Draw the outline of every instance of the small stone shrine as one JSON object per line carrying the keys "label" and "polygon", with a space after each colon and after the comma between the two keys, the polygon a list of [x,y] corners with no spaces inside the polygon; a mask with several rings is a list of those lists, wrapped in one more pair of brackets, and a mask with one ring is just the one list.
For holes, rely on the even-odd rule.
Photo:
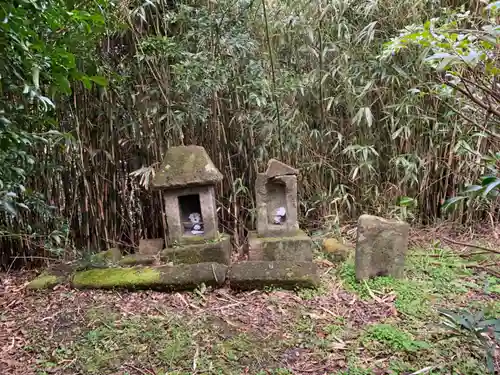
{"label": "small stone shrine", "polygon": [[169,148],[161,165],[152,182],[153,188],[160,190],[164,198],[168,237],[167,246],[162,251],[163,239],[142,239],[139,245],[139,253],[122,256],[118,249],[111,249],[99,255],[104,266],[81,270],[70,267],[61,273],[56,270],[48,270],[30,283],[27,289],[40,289],[49,288],[68,281],[74,288],[111,288],[173,290],[193,289],[201,285],[220,287],[227,282],[232,289],[250,289],[276,286],[289,288],[306,287],[316,287],[319,282],[315,264],[312,260],[312,240],[303,232],[299,230],[297,219],[297,175],[298,171],[274,159],[270,161],[266,172],[258,174],[256,191],[258,207],[257,232],[250,233],[249,260],[231,263],[231,247],[229,235],[218,232],[218,225],[215,195],[215,186],[223,177],[211,160],[203,147],[190,145]]}
{"label": "small stone shrine", "polygon": [[379,276],[391,276],[395,278],[399,278],[403,277],[405,260],[408,246],[409,230],[409,223],[393,220],[388,220],[376,216],[366,215],[361,215],[358,220],[356,251],[355,258],[356,278],[359,280],[367,279]]}
{"label": "small stone shrine", "polygon": [[257,225],[257,232],[249,233],[249,261],[276,261],[280,260],[312,262],[312,241],[299,227],[297,217],[297,170],[275,159],[270,159],[266,173],[258,173],[256,181]]}
{"label": "small stone shrine", "polygon": [[156,174],[152,182],[153,188],[162,190],[165,204],[166,219],[168,227],[168,248],[161,253],[163,259],[177,263],[190,263],[213,262],[229,264],[230,258],[230,238],[219,233],[218,228],[217,211],[215,197],[215,186],[224,178],[215,166],[203,147],[191,145],[189,146],[169,147],[160,169]]}

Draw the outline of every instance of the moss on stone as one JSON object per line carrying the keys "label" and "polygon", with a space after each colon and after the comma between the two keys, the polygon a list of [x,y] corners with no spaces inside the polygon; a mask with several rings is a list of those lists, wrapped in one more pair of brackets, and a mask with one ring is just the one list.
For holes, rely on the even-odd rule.
{"label": "moss on stone", "polygon": [[182,247],[188,245],[211,244],[216,244],[224,241],[230,237],[226,234],[217,232],[213,238],[208,238],[204,236],[194,235],[183,235],[179,240],[175,241],[172,245],[174,247]]}
{"label": "moss on stone", "polygon": [[78,288],[138,288],[144,286],[152,287],[160,282],[160,273],[158,270],[149,267],[141,268],[135,267],[137,268],[120,268],[98,269],[93,269],[76,273],[73,277],[72,281],[72,285]]}
{"label": "moss on stone", "polygon": [[27,289],[37,290],[38,289],[48,289],[52,288],[56,285],[61,283],[63,280],[63,278],[53,275],[43,272],[45,273],[43,273],[33,280],[27,285]]}
{"label": "moss on stone", "polygon": [[216,263],[199,263],[190,265],[186,264],[171,266],[147,267],[96,269],[78,272],[73,276],[72,285],[77,288],[101,288],[108,289],[112,288],[135,289],[149,289],[172,290],[192,289],[202,283],[214,286],[224,284],[227,266]]}
{"label": "moss on stone", "polygon": [[151,186],[158,188],[170,188],[185,187],[195,185],[213,184],[222,180],[223,176],[215,166],[208,155],[204,148],[200,146],[191,145],[189,146],[181,146],[169,148],[165,155],[164,159],[159,171],[155,175]]}
{"label": "moss on stone", "polygon": [[178,245],[173,248],[168,248],[162,251],[160,257],[161,261],[172,262],[175,264],[191,264],[209,262],[219,263],[228,265],[230,263],[231,251],[230,240],[229,236],[226,235],[220,238],[224,239],[216,242],[205,242],[200,244]]}

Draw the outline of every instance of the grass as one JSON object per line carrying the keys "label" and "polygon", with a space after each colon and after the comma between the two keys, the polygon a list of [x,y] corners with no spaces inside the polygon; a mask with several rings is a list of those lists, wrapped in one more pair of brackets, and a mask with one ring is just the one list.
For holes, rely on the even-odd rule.
{"label": "grass", "polygon": [[[363,283],[355,282],[352,258],[339,265],[336,272],[323,273],[322,286],[317,290],[304,290],[293,292],[275,289],[259,292],[224,295],[202,289],[194,293],[174,294],[151,292],[124,293],[118,296],[116,292],[92,291],[90,300],[82,307],[77,302],[89,296],[87,292],[68,290],[58,296],[68,302],[59,318],[52,321],[53,310],[49,310],[31,329],[30,340],[23,351],[38,360],[34,365],[38,375],[52,374],[61,375],[74,373],[97,374],[111,373],[120,374],[292,374],[326,373],[332,375],[349,374],[372,374],[383,371],[388,374],[410,373],[431,366],[430,374],[486,374],[483,352],[465,336],[450,337],[447,331],[441,327],[437,309],[443,307],[454,310],[465,307],[473,311],[483,310],[488,318],[499,317],[500,301],[493,287],[498,282],[497,278],[471,271],[466,262],[449,251],[434,249],[414,249],[407,258],[406,277],[400,280],[382,277]],[[41,307],[32,311],[41,311],[51,304],[43,300],[52,294],[33,295],[30,307],[37,302]],[[2,315],[3,321],[9,321],[8,311]],[[15,315],[22,325],[26,319]]]}
{"label": "grass", "polygon": [[424,348],[429,348],[429,344],[421,341],[415,341],[411,335],[390,324],[376,324],[368,328],[363,338],[369,344],[371,342],[377,342],[390,352],[414,352]]}
{"label": "grass", "polygon": [[462,259],[451,252],[441,249],[415,249],[408,255],[406,270],[406,278],[397,281],[391,277],[380,277],[361,283],[356,281],[353,258],[342,264],[339,274],[346,288],[354,292],[363,299],[370,299],[374,295],[384,295],[391,292],[396,294],[395,306],[399,312],[407,316],[419,318],[434,313],[430,307],[435,303],[444,303],[448,300],[453,301],[458,295],[467,293],[472,288],[479,288],[477,277],[467,285],[464,278],[472,276],[471,271],[466,268],[466,264]]}
{"label": "grass", "polygon": [[189,374],[194,368],[203,373],[223,374],[236,373],[246,366],[252,367],[254,359],[258,357],[260,365],[272,365],[273,357],[265,355],[273,348],[274,342],[243,333],[237,333],[225,340],[221,340],[216,329],[206,321],[188,322],[179,317],[154,316],[119,319],[103,310],[99,313],[94,312],[87,317],[93,326],[71,347],[60,346],[54,351],[51,359],[45,361],[44,366],[49,367],[54,363],[64,363],[77,353],[79,360],[75,365],[76,370],[86,374],[101,374],[105,371],[118,371],[124,367],[134,368],[134,363],[145,363],[158,374],[176,373]]}

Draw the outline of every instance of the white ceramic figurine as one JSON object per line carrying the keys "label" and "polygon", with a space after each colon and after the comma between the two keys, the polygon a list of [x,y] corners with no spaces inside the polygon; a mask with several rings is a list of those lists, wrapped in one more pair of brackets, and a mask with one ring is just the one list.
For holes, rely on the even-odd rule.
{"label": "white ceramic figurine", "polygon": [[282,220],[285,216],[286,214],[286,210],[284,207],[280,207],[275,211],[274,222],[276,224],[282,224]]}
{"label": "white ceramic figurine", "polygon": [[198,213],[192,213],[189,215],[189,219],[192,224],[191,233],[194,234],[202,234],[204,233],[203,228],[203,224],[201,219],[201,215]]}

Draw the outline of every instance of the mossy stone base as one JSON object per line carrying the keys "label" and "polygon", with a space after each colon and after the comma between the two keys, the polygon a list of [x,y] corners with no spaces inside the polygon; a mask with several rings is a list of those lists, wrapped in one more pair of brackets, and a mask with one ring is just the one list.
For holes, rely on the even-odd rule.
{"label": "mossy stone base", "polygon": [[231,258],[231,252],[230,237],[227,235],[222,235],[219,240],[212,242],[208,242],[192,244],[187,244],[165,249],[161,252],[160,257],[161,261],[166,262],[171,262],[175,264],[194,264],[199,263],[212,262],[229,265]]}
{"label": "mossy stone base", "polygon": [[121,266],[127,266],[146,265],[150,265],[154,263],[155,261],[155,256],[151,255],[137,254],[131,254],[123,257],[118,263]]}
{"label": "mossy stone base", "polygon": [[228,275],[230,283],[230,287],[236,289],[252,289],[268,287],[273,287],[294,288],[298,287],[303,288],[313,288],[319,286],[319,278],[317,274],[316,265],[311,262],[289,261],[276,261],[272,262],[266,261],[247,261],[233,264],[230,268]]}
{"label": "mossy stone base", "polygon": [[227,266],[216,263],[201,263],[190,265],[186,264],[174,266],[144,267],[94,269],[75,273],[71,283],[73,287],[84,289],[87,288],[96,288],[111,289],[115,288],[124,289],[146,289],[175,290],[192,289],[203,283],[208,286],[215,286],[223,284],[226,276]]}
{"label": "mossy stone base", "polygon": [[34,290],[47,289],[51,289],[55,286],[64,282],[65,278],[61,276],[58,276],[44,272],[32,281],[27,285],[27,289]]}
{"label": "mossy stone base", "polygon": [[312,246],[312,240],[304,231],[299,231],[296,235],[288,237],[259,237],[256,232],[251,232],[249,235],[249,261],[292,261],[311,262],[313,257]]}

